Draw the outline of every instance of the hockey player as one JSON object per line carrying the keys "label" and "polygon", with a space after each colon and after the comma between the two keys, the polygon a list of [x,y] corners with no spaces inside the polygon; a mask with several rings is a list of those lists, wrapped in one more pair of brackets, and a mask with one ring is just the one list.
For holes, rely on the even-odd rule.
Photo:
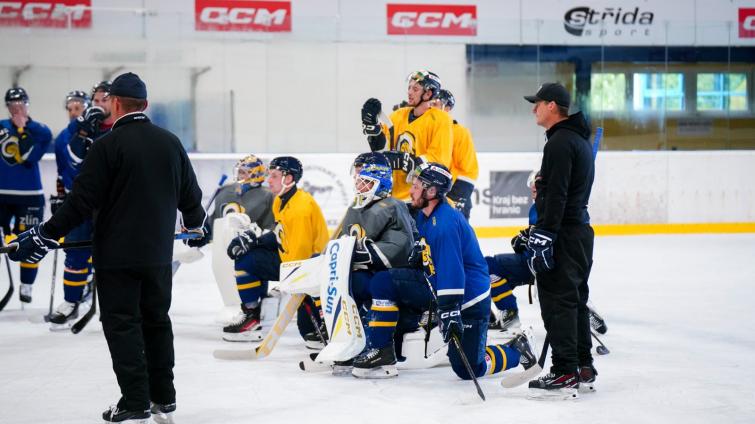
{"label": "hockey player", "polygon": [[[38,162],[47,150],[52,138],[51,132],[47,126],[32,119],[29,115],[29,96],[21,86],[7,89],[4,100],[10,115],[9,119],[0,120],[0,150],[2,154],[0,161],[0,224],[5,235],[11,234],[11,220],[16,219],[12,230],[16,235],[42,222],[45,204]],[[38,271],[38,264],[23,260],[20,264],[20,279],[19,300],[24,303],[31,303],[32,288]]]}
{"label": "hockey player", "polygon": [[[399,269],[380,272],[371,280],[370,289],[374,300],[367,331],[368,347],[354,362],[353,376],[364,378],[385,378],[397,375],[396,358],[392,337],[401,308],[409,306],[424,307],[430,304],[434,296],[431,289],[437,294],[437,312],[444,341],[448,342],[457,336],[476,376],[494,374],[521,364],[527,369],[537,362],[526,335],[521,334],[505,345],[493,345],[485,347],[490,306],[490,288],[487,267],[472,229],[460,213],[447,203],[445,196],[451,186],[452,177],[449,170],[441,164],[425,163],[416,168],[411,190],[412,206],[418,209],[417,223],[422,251],[422,269]],[[449,347],[448,354],[452,369],[462,379],[471,379],[455,347]]]}
{"label": "hockey player", "polygon": [[215,206],[211,218],[211,222],[232,212],[247,214],[252,222],[256,224],[261,230],[272,230],[274,223],[272,207],[274,195],[266,189],[261,187],[267,173],[267,169],[263,162],[253,154],[249,154],[237,162],[234,168],[236,183],[224,186],[218,193],[214,202]]}
{"label": "hockey player", "polygon": [[[453,141],[452,160],[450,168],[454,181],[451,189],[446,196],[456,208],[460,210],[468,221],[473,202],[471,198],[479,171],[477,156],[470,130],[453,119]],[[455,98],[449,90],[441,89],[438,101],[440,109],[450,114],[455,105]]]}
{"label": "hockey player", "polygon": [[[318,205],[310,194],[298,189],[296,185],[303,173],[302,163],[297,159],[289,156],[275,157],[270,163],[268,180],[269,188],[275,196],[272,207],[275,224],[273,231],[258,237],[253,230],[248,230],[232,240],[227,249],[228,256],[235,261],[237,287],[242,301],[240,312],[230,325],[223,328],[223,339],[229,341],[250,341],[259,340],[261,301],[263,290],[263,282],[279,279],[280,262],[306,259],[318,254],[325,248],[328,238],[328,232],[324,217]],[[300,333],[305,336],[314,330],[306,311],[306,306],[316,306],[313,301],[308,300],[309,304],[300,306],[298,321]]]}
{"label": "hockey player", "polygon": [[421,70],[411,73],[408,78],[407,95],[408,106],[396,110],[390,116],[392,128],[379,123],[378,118],[382,109],[381,101],[374,98],[367,99],[362,108],[363,133],[367,136],[371,151],[383,151],[390,163],[393,170],[393,196],[401,200],[409,200],[409,185],[407,178],[418,163],[425,162],[438,162],[450,167],[452,159],[452,120],[447,113],[431,106],[433,100],[437,99],[441,89],[441,80],[435,73],[425,70]]}
{"label": "hockey player", "polygon": [[[51,209],[53,213],[63,202],[67,193],[72,189],[73,180],[78,174],[82,164],[93,142],[110,131],[113,121],[111,114],[111,101],[109,97],[110,82],[102,81],[94,86],[92,90],[93,105],[89,105],[89,97],[81,91],[70,92],[66,99],[66,108],[80,108],[79,104],[85,106],[82,114],[70,121],[68,126],[56,137],[55,144],[56,161],[58,166],[58,195],[51,199]],[[91,258],[92,252],[90,248],[65,249],[64,287],[64,301],[58,305],[50,318],[52,329],[64,328],[77,317],[80,304],[87,296],[92,268]],[[65,236],[66,241],[71,242],[91,239],[93,230],[92,221],[88,219]]]}

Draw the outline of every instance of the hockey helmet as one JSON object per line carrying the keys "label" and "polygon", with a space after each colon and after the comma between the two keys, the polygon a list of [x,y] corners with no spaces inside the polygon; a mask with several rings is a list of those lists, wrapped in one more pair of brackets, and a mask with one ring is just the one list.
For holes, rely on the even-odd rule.
{"label": "hockey helmet", "polygon": [[420,181],[425,189],[432,187],[436,187],[436,197],[439,198],[445,195],[451,189],[452,181],[452,175],[446,166],[439,163],[429,162],[431,163],[421,163],[414,171],[414,177]]}
{"label": "hockey helmet", "polygon": [[7,90],[5,94],[5,102],[7,106],[12,102],[23,102],[27,104],[29,103],[29,97],[25,89],[18,87],[14,87]]}
{"label": "hockey helmet", "polygon": [[387,160],[383,154],[378,152],[361,153],[355,160],[353,165],[352,174],[354,177],[354,188],[355,194],[353,208],[356,209],[362,208],[371,203],[376,197],[381,198],[390,197],[392,190],[392,171]]}
{"label": "hockey helmet", "polygon": [[277,157],[272,160],[269,165],[269,170],[277,170],[281,171],[285,175],[292,175],[295,184],[297,182],[301,179],[303,172],[303,168],[301,162],[297,158],[289,156],[280,156],[282,157]]}
{"label": "hockey helmet", "polygon": [[234,167],[234,173],[236,180],[239,184],[248,184],[255,187],[260,186],[264,181],[266,174],[266,168],[262,160],[253,154],[249,154],[238,161]]}
{"label": "hockey helmet", "polygon": [[69,102],[73,101],[78,102],[83,104],[85,109],[90,106],[91,101],[89,95],[83,91],[79,90],[74,90],[69,92],[66,96],[64,106],[67,106]]}
{"label": "hockey helmet", "polygon": [[429,90],[431,94],[430,100],[438,98],[442,85],[441,81],[438,75],[428,70],[418,70],[410,74],[407,79],[407,82],[416,81],[425,91]]}
{"label": "hockey helmet", "polygon": [[438,98],[444,107],[448,107],[451,109],[453,109],[455,105],[455,98],[451,92],[449,90],[445,89],[441,89]]}
{"label": "hockey helmet", "polygon": [[111,87],[112,83],[110,81],[104,80],[93,86],[91,94],[91,97],[94,97],[94,94],[100,91],[105,92],[103,93],[109,94],[110,92]]}

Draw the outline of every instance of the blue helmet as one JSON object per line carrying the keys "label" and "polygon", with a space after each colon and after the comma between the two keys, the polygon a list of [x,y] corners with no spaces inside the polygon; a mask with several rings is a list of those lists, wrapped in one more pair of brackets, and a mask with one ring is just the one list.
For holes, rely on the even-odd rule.
{"label": "blue helmet", "polygon": [[285,175],[292,175],[295,183],[299,181],[303,174],[303,167],[301,162],[297,158],[288,156],[275,157],[270,163],[268,168],[271,170],[279,170]]}
{"label": "blue helmet", "polygon": [[438,98],[442,87],[441,81],[438,75],[428,70],[418,70],[410,74],[407,79],[409,81],[414,81],[421,85],[425,91],[429,90],[431,94],[430,100]]}
{"label": "blue helmet", "polygon": [[421,163],[414,171],[414,176],[421,181],[425,189],[432,187],[435,187],[437,191],[436,197],[439,198],[443,196],[450,191],[452,184],[452,175],[447,167],[439,163],[429,162],[431,163]]}
{"label": "blue helmet", "polygon": [[392,190],[392,171],[387,160],[383,154],[378,152],[361,153],[355,160],[353,166],[354,187],[355,193],[354,203],[352,207],[356,209],[362,208],[370,203],[376,198],[381,198],[390,197]]}
{"label": "blue helmet", "polygon": [[64,106],[67,106],[69,102],[73,101],[83,103],[85,110],[91,104],[90,97],[86,92],[79,90],[74,90],[69,92],[66,96]]}
{"label": "blue helmet", "polygon": [[455,105],[455,98],[452,93],[448,90],[444,89],[441,89],[438,98],[443,105],[444,107],[448,107],[451,109],[453,109]]}

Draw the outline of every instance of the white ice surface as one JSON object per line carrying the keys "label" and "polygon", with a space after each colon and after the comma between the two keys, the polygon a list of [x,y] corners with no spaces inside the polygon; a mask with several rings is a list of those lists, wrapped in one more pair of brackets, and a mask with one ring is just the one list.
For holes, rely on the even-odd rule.
{"label": "white ice surface", "polygon": [[[752,305],[755,281],[755,234],[712,235],[597,237],[590,298],[607,320],[608,334],[602,337],[612,353],[596,358],[599,391],[574,402],[539,402],[525,399],[527,390],[523,387],[504,392],[497,376],[481,380],[489,401],[478,402],[471,382],[458,380],[448,367],[419,371],[402,371],[398,378],[385,381],[366,381],[326,374],[305,374],[296,367],[299,359],[306,351],[292,325],[270,357],[257,362],[223,362],[212,358],[212,349],[228,347],[214,318],[222,304],[210,270],[209,255],[198,262],[182,266],[175,278],[172,316],[175,334],[178,423],[459,423],[466,424],[496,422],[523,423],[755,423],[755,309]],[[48,255],[41,267],[34,292],[34,303],[22,313],[16,296],[0,315],[0,423],[96,423],[102,410],[120,397],[99,322],[93,321],[81,334],[51,333],[45,324],[31,324],[27,315],[46,313],[49,293],[52,255]],[[524,323],[532,323],[541,343],[543,332],[537,304],[527,305],[526,290],[516,290]],[[509,251],[508,240],[482,239],[485,254]],[[0,275],[0,296],[8,286],[4,263]],[[58,286],[56,305],[63,296]]]}

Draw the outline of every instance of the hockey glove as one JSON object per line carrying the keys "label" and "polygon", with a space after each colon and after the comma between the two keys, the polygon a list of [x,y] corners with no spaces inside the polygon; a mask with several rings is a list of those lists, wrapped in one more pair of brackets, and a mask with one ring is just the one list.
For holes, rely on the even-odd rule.
{"label": "hockey glove", "polygon": [[227,249],[227,254],[232,260],[236,260],[250,251],[250,250],[258,245],[258,239],[254,232],[249,230],[240,234],[231,241]]}
{"label": "hockey glove", "polygon": [[185,244],[189,246],[189,247],[198,248],[202,247],[209,243],[211,239],[211,227],[209,223],[209,219],[206,219],[202,227],[198,228],[187,229],[186,231],[189,233],[193,233],[200,234],[200,237],[191,239],[184,240]]}
{"label": "hockey glove", "polygon": [[511,240],[511,246],[515,253],[520,254],[524,253],[527,248],[528,241],[529,237],[529,227],[522,230],[515,236]]}
{"label": "hockey glove", "polygon": [[386,151],[382,152],[388,160],[392,170],[397,170],[402,171],[410,175],[416,166],[422,163],[422,159],[415,156],[409,153],[394,151]]}
{"label": "hockey glove", "polygon": [[65,200],[65,193],[64,195],[50,196],[50,200],[49,198],[50,204],[51,214],[55,214],[56,212],[64,202]]}
{"label": "hockey glove", "polygon": [[556,234],[540,229],[534,227],[529,230],[529,236],[527,245],[527,249],[532,255],[527,261],[529,269],[533,274],[541,272],[547,272],[553,270],[555,266],[555,261],[553,255],[554,244],[556,240]]}
{"label": "hockey glove", "polygon": [[423,260],[424,244],[419,240],[415,241],[409,256],[408,261],[408,267],[418,269],[423,269]]}
{"label": "hockey glove", "polygon": [[364,104],[361,111],[363,133],[368,136],[374,137],[380,135],[382,131],[382,127],[378,121],[378,117],[381,111],[382,107],[381,103],[378,99],[370,98]]}
{"label": "hockey glove", "polygon": [[370,245],[374,243],[373,241],[365,237],[360,239],[356,240],[352,256],[352,264],[359,268],[365,268],[369,265],[373,263],[372,250]]}
{"label": "hockey glove", "polygon": [[12,260],[26,263],[35,264],[42,260],[49,250],[59,247],[58,242],[45,236],[43,232],[42,224],[37,224],[29,230],[21,233],[16,240],[14,240],[10,245],[17,245],[17,249],[12,252],[8,253],[8,257]]}
{"label": "hockey glove", "polygon": [[100,106],[93,106],[85,110],[84,114],[77,118],[77,123],[80,134],[87,136],[85,137],[93,138],[99,130],[100,124],[105,120],[105,112]]}
{"label": "hockey glove", "polygon": [[460,341],[463,334],[463,323],[461,317],[461,311],[458,304],[453,305],[443,306],[438,306],[438,316],[440,325],[440,329],[444,342],[449,343],[453,335],[456,335]]}
{"label": "hockey glove", "polygon": [[474,190],[474,185],[468,181],[457,178],[451,189],[447,194],[446,197],[453,202],[453,206],[458,210],[463,211],[468,201],[469,201]]}

